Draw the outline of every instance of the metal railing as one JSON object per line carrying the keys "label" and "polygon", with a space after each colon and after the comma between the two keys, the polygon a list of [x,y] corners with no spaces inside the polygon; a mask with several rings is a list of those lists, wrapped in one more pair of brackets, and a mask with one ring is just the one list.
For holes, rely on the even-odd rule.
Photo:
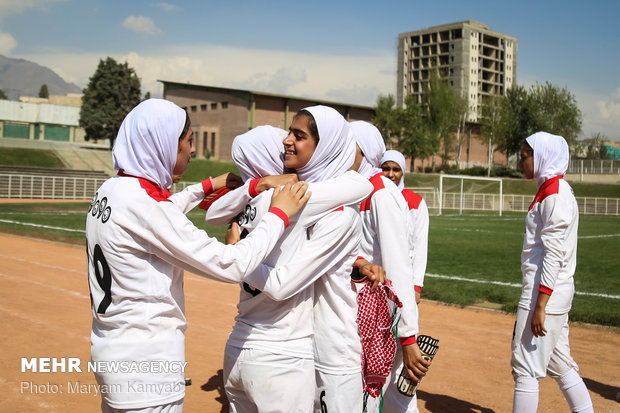
{"label": "metal railing", "polygon": [[[29,199],[90,200],[98,188],[108,178],[98,177],[51,176],[16,174],[0,174],[0,198]],[[500,205],[498,193],[469,193],[447,192],[443,194],[442,209],[450,210],[497,211]],[[620,215],[620,198],[584,197],[577,197],[580,213],[591,215]],[[533,199],[532,195],[503,194],[503,211],[523,212],[527,211]],[[411,188],[424,198],[429,209],[439,209],[439,192],[435,187]],[[191,182],[182,182],[173,185],[172,192],[177,192],[192,184]]]}
{"label": "metal railing", "polygon": [[0,174],[0,198],[27,199],[35,199],[88,200],[92,199],[93,195],[106,178],[59,176],[29,175],[14,174]]}
{"label": "metal railing", "polygon": [[570,174],[620,174],[620,161],[611,159],[603,160],[594,160],[576,159],[570,161],[567,173]]}
{"label": "metal railing", "polygon": [[[499,211],[499,194],[495,193],[467,193],[449,192],[443,194],[442,207],[443,210],[490,211]],[[586,197],[576,197],[580,214],[595,215],[605,215],[620,216],[620,198]],[[533,195],[503,194],[502,211],[523,212],[527,212],[533,200]],[[434,209],[439,210],[439,197],[438,192],[418,192],[425,200],[429,209]]]}

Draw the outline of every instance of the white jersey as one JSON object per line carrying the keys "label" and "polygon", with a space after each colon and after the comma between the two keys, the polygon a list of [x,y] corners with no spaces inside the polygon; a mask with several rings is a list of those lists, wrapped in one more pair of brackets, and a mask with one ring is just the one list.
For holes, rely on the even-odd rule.
{"label": "white jersey", "polygon": [[[272,293],[276,290],[264,285],[268,272],[279,265],[284,265],[291,262],[307,237],[307,229],[335,209],[344,204],[356,204],[365,198],[372,189],[367,180],[355,172],[350,171],[340,177],[320,182],[310,183],[308,190],[312,192],[311,198],[298,215],[294,217],[278,245],[259,268],[242,283],[236,321],[227,344],[239,348],[253,348],[294,357],[313,358],[313,287],[282,291],[278,302],[261,290],[268,288]],[[230,221],[234,217],[231,213],[235,208],[230,209],[234,199],[241,200],[250,198],[250,191],[236,189],[212,204],[207,213],[207,223]],[[241,204],[236,206],[236,210],[244,210],[238,219],[242,229],[251,233],[256,222],[264,211],[265,200],[271,196],[271,191],[266,191],[251,199],[245,207]],[[226,211],[218,212],[220,204]]]}
{"label": "white jersey", "polygon": [[409,247],[410,249],[409,254],[413,269],[413,277],[415,288],[421,288],[424,284],[424,278],[427,264],[429,221],[429,216],[427,204],[421,196],[414,192],[408,189],[403,189],[402,194],[408,205],[409,210],[408,233]]}
{"label": "white jersey", "polygon": [[386,270],[386,275],[392,282],[396,293],[402,304],[400,321],[398,325],[398,334],[400,339],[409,338],[418,333],[418,311],[415,299],[413,273],[411,262],[409,258],[407,227],[409,209],[397,186],[390,180],[379,173],[369,179],[374,188],[373,193],[361,203],[360,209],[363,226],[363,232],[360,255],[374,264],[382,266]]}
{"label": "white jersey", "polygon": [[357,207],[344,207],[332,212],[324,217],[308,230],[308,238],[291,261],[276,267],[267,272],[264,265],[246,278],[246,282],[259,288],[263,293],[275,300],[286,300],[298,294],[303,293],[314,283],[314,346],[315,366],[317,370],[333,374],[349,374],[361,371],[361,345],[357,329],[357,312],[356,291],[352,288],[350,276],[355,261],[358,255],[361,238],[361,221]]}
{"label": "white jersey", "polygon": [[254,270],[275,245],[284,228],[283,220],[275,214],[266,214],[251,236],[236,245],[224,245],[193,225],[182,212],[211,192],[212,185],[206,182],[203,191],[198,185],[168,199],[158,186],[145,179],[127,176],[115,176],[104,182],[97,192],[90,206],[86,222],[88,273],[92,304],[91,358],[110,370],[115,362],[126,363],[116,371],[100,371],[95,374],[98,383],[112,390],[101,394],[108,406],[119,409],[129,409],[169,403],[185,397],[184,370],[185,366],[184,337],[186,322],[184,311],[183,270],[225,282],[239,282],[245,274]]}
{"label": "white jersey", "polygon": [[579,213],[578,206],[571,187],[560,175],[546,181],[542,184],[526,216],[526,228],[521,258],[523,279],[523,287],[519,307],[534,310],[539,291],[543,291],[551,295],[546,307],[546,314],[562,314],[570,310],[574,293],[574,274],[576,266]]}

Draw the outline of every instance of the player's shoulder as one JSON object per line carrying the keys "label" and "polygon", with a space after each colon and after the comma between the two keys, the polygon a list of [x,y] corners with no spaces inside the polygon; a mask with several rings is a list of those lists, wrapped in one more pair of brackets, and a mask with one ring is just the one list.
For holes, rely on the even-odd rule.
{"label": "player's shoulder", "polygon": [[409,209],[418,209],[423,200],[422,196],[421,196],[415,192],[409,189],[406,188],[402,190],[402,194],[405,199],[408,203]]}

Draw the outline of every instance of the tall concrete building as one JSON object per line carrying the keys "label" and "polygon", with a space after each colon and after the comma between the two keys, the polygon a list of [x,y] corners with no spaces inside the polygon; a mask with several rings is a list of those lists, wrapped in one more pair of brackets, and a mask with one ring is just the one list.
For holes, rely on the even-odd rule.
{"label": "tall concrete building", "polygon": [[460,22],[431,27],[398,35],[397,90],[396,97],[398,106],[402,106],[406,95],[416,95],[418,103],[422,101],[422,96],[432,70],[438,69],[441,76],[447,79],[456,92],[467,98],[469,105],[468,121],[477,122],[483,97],[493,95],[504,95],[509,88],[516,85],[517,71],[517,48],[518,42],[516,38],[493,31],[486,25],[475,21],[468,20]]}

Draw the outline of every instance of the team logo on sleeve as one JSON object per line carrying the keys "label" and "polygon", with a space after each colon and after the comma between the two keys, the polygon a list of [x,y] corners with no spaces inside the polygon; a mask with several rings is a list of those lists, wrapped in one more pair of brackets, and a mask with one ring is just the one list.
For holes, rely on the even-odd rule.
{"label": "team logo on sleeve", "polygon": [[98,200],[98,192],[95,194],[88,211],[92,216],[97,218],[97,219],[101,218],[102,222],[105,223],[109,220],[111,213],[111,207],[107,206],[107,197],[104,197],[100,200]]}
{"label": "team logo on sleeve", "polygon": [[240,226],[247,224],[252,221],[256,218],[256,207],[252,206],[248,204],[243,212],[241,212],[238,216],[238,221]]}

